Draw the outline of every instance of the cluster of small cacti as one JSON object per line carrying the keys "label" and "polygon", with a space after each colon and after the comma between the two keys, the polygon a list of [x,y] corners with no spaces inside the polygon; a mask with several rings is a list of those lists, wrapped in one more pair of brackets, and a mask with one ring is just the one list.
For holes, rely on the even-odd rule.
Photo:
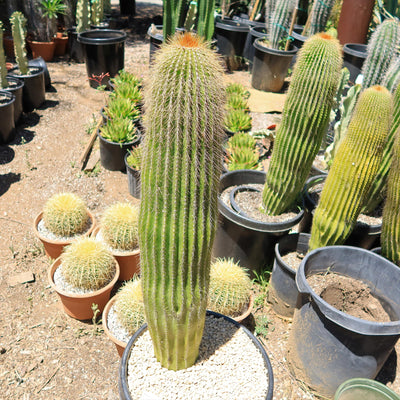
{"label": "cluster of small cacti", "polygon": [[241,314],[248,305],[251,293],[252,282],[246,270],[242,268],[239,264],[234,262],[233,259],[217,259],[211,264],[210,273],[210,282],[208,308],[213,311],[230,316],[235,317]]}
{"label": "cluster of small cacti", "polygon": [[400,25],[398,19],[388,19],[376,27],[368,43],[367,50],[367,56],[363,64],[362,73],[363,77],[362,88],[367,88],[375,85],[379,85],[383,84],[387,71],[392,60],[397,54],[400,43]]}
{"label": "cluster of small cacti", "polygon": [[73,242],[72,244],[66,247],[61,255],[61,261],[60,268],[61,274],[67,283],[77,288],[88,290],[97,290],[105,286],[115,276],[116,266],[116,261],[111,253],[103,243],[93,238],[87,237],[82,237]]}
{"label": "cluster of small cacti", "polygon": [[143,151],[141,174],[141,202],[139,226],[139,240],[141,252],[141,273],[146,317],[156,357],[163,367],[176,370],[190,367],[197,359],[205,321],[212,244],[216,229],[218,189],[222,165],[223,114],[225,100],[221,66],[218,57],[198,36],[186,33],[175,37],[158,51],[150,75],[145,117],[146,135]]}
{"label": "cluster of small cacti", "polygon": [[135,120],[140,117],[140,111],[129,98],[125,98],[116,96],[117,97],[110,97],[106,107],[104,109],[104,113],[111,119],[124,118],[122,119]]}
{"label": "cluster of small cacti", "polygon": [[229,84],[226,89],[227,99],[226,105],[225,126],[226,129],[231,132],[235,132],[249,131],[252,126],[252,121],[251,117],[249,113],[250,111],[247,100],[249,93],[243,85],[235,83],[236,84]]}
{"label": "cluster of small cacti", "polygon": [[20,11],[16,11],[11,15],[10,20],[12,27],[12,33],[14,44],[14,49],[16,61],[21,74],[24,75],[29,75],[29,69],[27,55],[25,46],[26,34],[27,36],[26,27],[27,19]]}
{"label": "cluster of small cacti", "polygon": [[283,45],[283,41],[288,40],[289,32],[290,25],[293,13],[296,6],[297,0],[276,0],[274,9],[270,18],[269,19],[269,26],[267,30],[269,46],[274,49],[279,49]]}
{"label": "cluster of small cacti", "polygon": [[310,25],[308,30],[306,33],[309,37],[317,33],[325,31],[326,25],[329,17],[331,13],[333,7],[337,1],[335,0],[327,0],[319,1],[321,0],[316,0],[313,4],[310,17]]}
{"label": "cluster of small cacti", "polygon": [[346,134],[339,148],[327,177],[314,215],[309,246],[310,250],[326,246],[343,244],[353,229],[364,204],[370,188],[381,163],[383,151],[390,126],[392,110],[392,101],[390,93],[387,89],[381,86],[374,86],[363,91],[360,96]]}
{"label": "cluster of small cacti", "polygon": [[132,168],[139,171],[141,169],[142,149],[142,145],[138,145],[130,150],[128,150],[128,154],[127,161],[128,165]]}
{"label": "cluster of small cacti", "polygon": [[104,7],[103,0],[91,0],[91,21],[93,25],[97,26],[103,21],[104,15]]}
{"label": "cluster of small cacti", "polygon": [[119,143],[128,143],[134,141],[138,137],[139,133],[138,128],[134,124],[131,119],[125,118],[115,118],[108,120],[106,124],[101,126],[99,132],[102,137],[112,142]]}
{"label": "cluster of small cacti", "polygon": [[91,9],[90,0],[77,0],[76,9],[76,16],[77,26],[76,31],[79,33],[90,29],[90,19]]}
{"label": "cluster of small cacti", "polygon": [[80,197],[72,193],[58,193],[49,198],[45,204],[43,210],[43,221],[46,229],[58,236],[65,237],[69,237],[83,233],[87,227],[89,216],[86,205]]}
{"label": "cluster of small cacti", "polygon": [[263,199],[263,207],[266,213],[272,215],[278,215],[287,211],[292,207],[299,195],[309,174],[313,161],[320,148],[328,126],[331,110],[334,103],[337,86],[340,79],[342,63],[341,49],[338,40],[324,33],[319,33],[307,39],[298,54],[284,106],[281,124],[278,129],[262,195]]}
{"label": "cluster of small cacti", "polygon": [[226,152],[226,159],[227,169],[231,171],[243,169],[259,169],[259,155],[258,151],[256,147],[256,141],[250,134],[243,132],[239,132],[232,136],[228,141]]}
{"label": "cluster of small cacti", "polygon": [[136,277],[131,280],[126,282],[122,288],[117,293],[114,306],[118,322],[125,328],[129,335],[133,335],[145,322],[145,318],[143,296],[140,278]]}
{"label": "cluster of small cacti", "polygon": [[102,238],[111,248],[119,250],[133,250],[138,247],[138,230],[139,210],[137,206],[127,203],[118,202],[113,204],[107,208],[104,212],[100,223]]}
{"label": "cluster of small cacti", "polygon": [[[7,72],[6,64],[6,60],[3,46],[1,44],[0,49],[0,89],[2,89],[8,87]],[[3,24],[1,20],[0,23],[0,43],[3,43],[3,32],[4,34]]]}

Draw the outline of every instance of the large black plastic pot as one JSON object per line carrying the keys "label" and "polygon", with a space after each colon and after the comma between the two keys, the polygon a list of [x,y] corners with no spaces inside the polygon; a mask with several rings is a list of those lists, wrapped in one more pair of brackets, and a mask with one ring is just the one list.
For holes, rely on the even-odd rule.
{"label": "large black plastic pot", "polygon": [[[131,354],[131,352],[137,340],[147,329],[147,324],[144,324],[130,339],[123,353],[119,368],[119,396],[121,400],[133,400],[128,385],[128,364]],[[265,368],[267,369],[268,375],[268,388],[265,389],[267,393],[265,399],[268,400],[272,400],[273,396],[273,389],[274,383],[272,366],[265,350],[259,341],[248,329],[231,318],[215,312],[207,310],[207,314],[219,318],[223,318],[230,323],[237,327],[237,329],[242,329],[245,334],[250,338],[254,345],[260,352],[264,361]],[[201,388],[201,382],[198,383]],[[200,392],[198,397],[201,397]],[[218,380],[218,377],[214,378]]]}
{"label": "large black plastic pot", "polygon": [[14,109],[14,119],[15,125],[17,124],[22,114],[23,110],[23,91],[24,81],[10,76],[7,76],[7,80],[9,85],[9,87],[3,89],[10,92],[15,96]]}
{"label": "large black plastic pot", "polygon": [[254,41],[253,45],[255,49],[252,72],[252,79],[251,83],[254,88],[259,90],[271,92],[279,92],[282,88],[290,65],[298,49],[292,45],[291,46],[288,51],[271,49],[262,45],[261,42],[264,38],[259,38]]}
{"label": "large black plastic pot", "polygon": [[162,34],[163,25],[155,25],[156,30],[153,33],[152,26],[149,27],[147,33],[150,39],[150,54],[149,52],[150,62],[154,59],[155,52],[160,48],[160,47],[163,42],[163,32]]}
{"label": "large black plastic pot", "polygon": [[90,86],[96,88],[100,85],[105,85],[109,88],[109,79],[115,76],[118,72],[124,68],[124,46],[127,35],[125,32],[117,30],[100,29],[102,30],[89,30],[78,34],[78,42],[84,46],[85,58],[87,74],[89,78],[98,77],[108,73],[100,83],[94,79],[89,79]]}
{"label": "large black plastic pot", "polygon": [[[220,196],[218,200],[219,217],[217,231],[213,247],[213,257],[223,257],[227,258],[231,257],[243,267],[248,269],[253,277],[255,272],[258,274],[267,268],[271,270],[274,254],[274,246],[282,236],[287,234],[301,219],[303,215],[303,210],[297,214],[295,218],[281,223],[266,223],[254,220],[239,214],[222,201]],[[266,175],[263,171],[239,170],[223,174],[220,179],[220,193],[230,187],[252,184],[264,184]]]}
{"label": "large black plastic pot", "polygon": [[237,58],[243,56],[243,52],[249,30],[249,25],[244,23],[238,22],[229,18],[216,17],[215,22],[215,30],[214,32],[217,42],[218,53],[222,55],[225,58],[228,69],[233,70],[237,69],[240,65]]}
{"label": "large black plastic pot", "polygon": [[[349,236],[344,243],[345,245],[358,247],[366,249],[370,249],[377,246],[380,240],[382,224],[373,225],[369,225],[365,223],[357,222]],[[313,214],[317,205],[315,197],[312,196],[311,192],[316,185],[324,183],[327,175],[317,175],[307,179],[304,189],[304,204],[305,208],[304,217],[300,224],[299,230],[302,232],[310,232],[311,226],[312,226]],[[323,189],[320,189],[315,191],[319,192]]]}
{"label": "large black plastic pot", "polygon": [[129,156],[129,153],[127,153],[124,158],[128,180],[128,186],[130,195],[138,199],[140,199],[140,171],[133,168],[129,165],[127,161],[127,157]]}
{"label": "large black plastic pot", "polygon": [[353,400],[362,399],[369,400],[367,399],[378,400],[400,400],[400,396],[393,391],[385,385],[381,383],[374,380],[362,378],[354,378],[346,381],[342,383],[338,389],[335,394],[334,400]]}
{"label": "large black plastic pot", "polygon": [[44,72],[44,76],[45,88],[46,90],[51,89],[51,80],[50,75],[48,70],[47,65],[45,61],[42,57],[38,57],[34,59],[28,61],[28,65],[34,67],[39,67],[43,68]]}
{"label": "large black plastic pot", "polygon": [[243,53],[243,57],[247,59],[249,63],[249,71],[252,71],[254,56],[255,52],[255,48],[253,45],[254,41],[258,38],[266,38],[267,36],[265,25],[265,23],[264,22],[263,26],[250,26],[250,29],[246,39],[246,41]]}
{"label": "large black plastic pot", "polygon": [[6,144],[12,140],[15,132],[14,111],[15,96],[9,91],[0,90],[0,144]]}
{"label": "large black plastic pot", "polygon": [[76,30],[76,26],[71,28],[67,29],[68,39],[69,58],[70,62],[71,60],[77,63],[84,63],[85,61],[85,55],[83,45],[79,42],[78,41],[78,34]]}
{"label": "large black plastic pot", "polygon": [[125,143],[118,143],[110,141],[101,136],[100,132],[98,130],[97,135],[99,139],[100,159],[102,165],[105,169],[113,171],[124,171],[126,168],[124,160],[128,150],[140,143],[141,138],[140,134],[135,140]]}
{"label": "large black plastic pot", "polygon": [[343,66],[349,69],[350,75],[350,81],[355,83],[356,78],[361,72],[362,67],[365,60],[367,56],[367,45],[358,43],[348,43],[343,46],[344,61],[343,59]]}
{"label": "large black plastic pot", "polygon": [[[299,293],[298,300],[289,337],[289,348],[288,359],[292,370],[298,379],[302,380],[321,395],[332,398],[340,384],[348,379],[356,377],[374,379],[389,356],[400,336],[400,270],[397,266],[380,256],[364,249],[347,246],[330,246],[316,249],[307,254],[297,271],[296,282]],[[316,294],[309,285],[307,278],[315,274],[324,274],[329,272],[344,275],[361,281],[368,286],[373,296],[379,300],[390,317],[391,322],[374,322],[354,317],[333,307]]]}
{"label": "large black plastic pot", "polygon": [[296,270],[286,263],[282,257],[287,254],[296,251],[301,254],[306,254],[308,250],[309,234],[300,233],[295,233],[284,236],[275,246],[275,257],[273,265],[272,273],[270,278],[268,294],[268,300],[272,308],[277,315],[286,318],[292,318],[296,305],[298,293],[297,287],[295,282]]}
{"label": "large black plastic pot", "polygon": [[18,68],[13,69],[8,73],[11,77],[23,80],[24,84],[23,89],[23,111],[27,113],[30,112],[39,107],[44,103],[45,99],[45,88],[44,69],[39,66],[29,66],[30,75],[21,75]]}

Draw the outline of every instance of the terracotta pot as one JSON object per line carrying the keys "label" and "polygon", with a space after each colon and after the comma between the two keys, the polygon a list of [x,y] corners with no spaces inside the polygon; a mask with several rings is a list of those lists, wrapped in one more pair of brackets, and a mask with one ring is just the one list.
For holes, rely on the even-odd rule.
{"label": "terracotta pot", "polygon": [[48,279],[52,288],[56,291],[60,298],[64,309],[67,314],[72,317],[79,320],[87,320],[93,317],[92,303],[97,304],[99,311],[102,313],[110,297],[111,291],[113,288],[119,277],[120,268],[116,260],[116,273],[113,279],[104,287],[91,293],[81,294],[68,293],[57,287],[54,281],[54,273],[61,263],[61,258],[57,258],[48,270]]}
{"label": "terracotta pot", "polygon": [[249,300],[248,309],[242,314],[236,317],[230,317],[234,320],[239,323],[240,323],[246,319],[249,316],[253,309],[254,301],[254,297],[252,293]]}
{"label": "terracotta pot", "polygon": [[[58,258],[61,254],[65,246],[69,245],[73,241],[73,237],[69,240],[55,240],[49,239],[44,236],[40,234],[37,227],[43,216],[43,211],[34,219],[34,231],[41,242],[43,243],[46,255],[53,259]],[[89,217],[92,223],[89,230],[82,235],[89,236],[93,231],[95,227],[96,221],[94,215],[88,210]]]}
{"label": "terracotta pot", "polygon": [[41,57],[46,61],[52,61],[54,56],[55,48],[55,41],[47,42],[28,41],[28,44],[32,52],[32,56],[34,59],[40,57]]}
{"label": "terracotta pot", "polygon": [[124,342],[117,339],[109,329],[107,325],[108,314],[109,314],[111,308],[115,302],[116,298],[114,295],[108,302],[104,309],[102,316],[102,323],[103,329],[106,335],[115,345],[119,355],[121,358],[124,351],[127,344],[127,343]]}
{"label": "terracotta pot", "polygon": [[55,46],[54,52],[54,56],[63,56],[66,54],[68,42],[68,36],[64,36],[62,32],[57,32],[57,33],[53,40],[54,40]]}
{"label": "terracotta pot", "polygon": [[[122,252],[111,248],[111,252],[118,262],[120,267],[120,273],[119,280],[124,281],[132,279],[134,275],[138,275],[140,272],[140,250],[139,248],[132,251],[124,251]],[[100,230],[98,225],[93,231],[92,236],[96,237]]]}

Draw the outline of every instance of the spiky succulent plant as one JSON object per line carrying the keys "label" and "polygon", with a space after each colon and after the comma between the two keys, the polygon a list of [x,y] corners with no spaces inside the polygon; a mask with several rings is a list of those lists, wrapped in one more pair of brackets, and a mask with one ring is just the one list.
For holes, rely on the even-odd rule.
{"label": "spiky succulent plant", "polygon": [[234,95],[240,95],[242,98],[247,99],[249,98],[250,94],[250,93],[242,84],[238,83],[231,83],[227,85],[226,90],[227,97],[229,98],[229,96]]}
{"label": "spiky succulent plant", "polygon": [[332,9],[336,2],[336,0],[317,0],[313,2],[310,19],[310,25],[307,35],[311,36],[319,32],[325,31],[326,25],[329,17],[331,13]]}
{"label": "spiky succulent plant", "polygon": [[232,95],[227,98],[227,100],[226,107],[228,111],[235,110],[239,110],[243,111],[247,113],[250,111],[249,108],[247,100],[245,99],[240,95]]}
{"label": "spiky succulent plant", "polygon": [[77,0],[76,7],[76,14],[77,26],[76,30],[79,34],[80,33],[89,29],[90,27],[90,12],[91,14],[90,0]]}
{"label": "spiky succulent plant", "polygon": [[269,46],[274,49],[279,49],[279,47],[282,43],[282,41],[287,39],[292,16],[293,13],[296,6],[296,0],[276,0],[275,5],[270,21],[268,32],[268,36]]}
{"label": "spiky succulent plant", "polygon": [[122,288],[117,293],[114,307],[119,322],[127,331],[132,336],[145,321],[144,305],[143,300],[143,296],[140,278],[136,277],[131,280],[126,282]]}
{"label": "spiky succulent plant", "polygon": [[143,95],[140,86],[134,85],[128,82],[123,82],[121,83],[116,85],[116,86],[113,92],[111,92],[110,97],[113,98],[117,98],[128,99],[135,105],[137,105],[143,101]]}
{"label": "spiky succulent plant", "polygon": [[139,133],[137,128],[134,124],[131,119],[123,118],[113,118],[104,125],[100,126],[100,135],[106,139],[112,142],[119,143],[128,143],[133,141],[137,138]]}
{"label": "spiky succulent plant", "polygon": [[250,131],[252,125],[252,119],[250,115],[246,112],[242,110],[232,110],[227,112],[225,118],[225,128],[232,132]]}
{"label": "spiky succulent plant", "polygon": [[259,169],[259,155],[258,151],[256,147],[256,140],[252,136],[247,133],[239,132],[232,136],[228,141],[226,152],[227,153],[226,160],[227,166],[229,171],[244,169]]}
{"label": "spiky succulent plant", "polygon": [[210,280],[209,299],[208,306],[210,310],[226,315],[235,317],[241,314],[244,308],[248,306],[251,292],[252,283],[247,271],[232,259],[217,259],[211,264],[210,275]]}
{"label": "spiky succulent plant", "polygon": [[343,244],[353,229],[372,183],[380,166],[384,147],[390,126],[392,107],[392,101],[390,93],[387,89],[381,86],[374,86],[361,93],[358,101],[346,135],[343,140],[334,159],[332,166],[326,180],[314,215],[309,246],[310,250],[326,246]]}
{"label": "spiky succulent plant", "polygon": [[103,20],[103,13],[104,11],[103,0],[91,0],[91,20],[92,24],[96,26],[100,24]]}
{"label": "spiky succulent plant", "polygon": [[141,79],[134,74],[122,68],[114,78],[111,78],[111,82],[115,85],[116,89],[120,85],[127,83],[131,87],[141,87],[142,83]]}
{"label": "spiky succulent plant", "polygon": [[20,11],[16,11],[11,15],[10,20],[12,27],[12,33],[14,44],[14,50],[17,64],[21,74],[24,75],[29,75],[29,69],[27,55],[25,46],[26,34],[27,36],[26,27],[26,23],[27,21],[24,15]]}
{"label": "spiky succulent plant", "polygon": [[[8,72],[6,66],[6,59],[4,51],[4,48],[1,44],[0,49],[0,89],[6,88],[8,87],[7,72]],[[3,32],[4,34],[3,24],[1,20],[0,23],[0,43],[3,43]]]}
{"label": "spiky succulent plant", "polygon": [[140,117],[140,111],[134,103],[130,99],[117,96],[113,97],[110,97],[107,105],[104,109],[105,114],[111,119],[118,118],[122,118],[126,119],[135,120]]}
{"label": "spiky succulent plant", "polygon": [[270,164],[268,170],[262,196],[264,210],[271,215],[278,215],[287,211],[295,202],[301,191],[308,176],[312,164],[324,138],[329,122],[330,113],[335,100],[335,96],[340,76],[342,64],[341,49],[338,40],[324,33],[319,33],[307,39],[299,52],[286,99],[281,123],[277,131]]}
{"label": "spiky succulent plant", "polygon": [[114,249],[121,250],[134,250],[138,245],[138,227],[139,211],[138,207],[129,203],[117,202],[108,207],[104,212],[100,223],[102,236],[105,242]]}
{"label": "spiky succulent plant", "polygon": [[205,321],[211,252],[217,219],[217,202],[222,152],[224,93],[221,64],[217,56],[201,38],[191,34],[177,35],[158,52],[150,77],[145,118],[146,134],[143,152],[141,175],[141,202],[139,226],[139,240],[141,252],[141,271],[146,318],[156,357],[163,367],[176,370],[186,368],[194,364],[197,358]]}
{"label": "spiky succulent plant", "polygon": [[129,166],[136,170],[140,170],[141,168],[142,149],[142,145],[137,145],[139,146],[134,147],[130,150],[128,150],[128,153],[127,162]]}
{"label": "spiky succulent plant", "polygon": [[67,193],[58,193],[49,198],[45,204],[43,210],[43,217],[44,227],[56,235],[62,237],[70,237],[84,232],[87,227],[89,216],[85,202],[80,197],[75,194],[66,192]]}
{"label": "spiky succulent plant", "polygon": [[67,246],[61,256],[61,262],[60,266],[62,275],[66,282],[75,287],[86,290],[97,290],[108,284],[115,275],[116,269],[116,262],[112,254],[103,243],[92,238],[88,237],[82,237],[73,242],[71,245]]}

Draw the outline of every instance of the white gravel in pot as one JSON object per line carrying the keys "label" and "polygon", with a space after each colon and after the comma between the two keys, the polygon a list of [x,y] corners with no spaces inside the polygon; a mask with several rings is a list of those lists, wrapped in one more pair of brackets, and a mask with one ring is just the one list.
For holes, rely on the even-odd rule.
{"label": "white gravel in pot", "polygon": [[203,337],[200,347],[199,359],[194,366],[183,370],[173,371],[162,368],[154,356],[152,344],[148,329],[139,337],[132,349],[128,363],[128,386],[133,399],[168,400],[172,399],[193,400],[199,399],[230,400],[262,400],[266,397],[268,386],[268,372],[265,366],[261,353],[244,331],[223,319],[207,316]]}
{"label": "white gravel in pot", "polygon": [[59,241],[70,241],[71,239],[75,239],[79,237],[84,235],[87,231],[88,232],[92,225],[92,221],[90,217],[86,224],[85,228],[82,233],[77,234],[70,236],[60,236],[53,233],[45,227],[44,220],[42,219],[38,222],[37,229],[40,234],[44,237],[50,240]]}
{"label": "white gravel in pot", "polygon": [[126,343],[128,342],[131,336],[129,333],[122,325],[119,321],[115,309],[115,302],[110,308],[107,317],[107,322],[106,320],[107,326],[108,328],[114,337],[119,340]]}
{"label": "white gravel in pot", "polygon": [[134,251],[138,249],[138,247],[136,247],[133,249],[126,250],[120,249],[115,248],[110,246],[104,239],[101,229],[99,229],[95,236],[96,240],[98,240],[102,242],[106,247],[109,250],[115,255],[120,256],[128,255]]}

